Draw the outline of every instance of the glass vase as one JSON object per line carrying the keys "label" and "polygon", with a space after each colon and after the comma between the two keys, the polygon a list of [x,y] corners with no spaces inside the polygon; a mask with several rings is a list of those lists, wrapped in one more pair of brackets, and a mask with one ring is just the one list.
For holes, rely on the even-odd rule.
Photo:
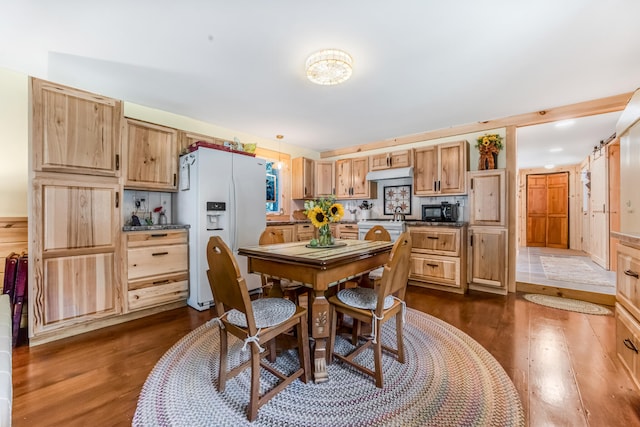
{"label": "glass vase", "polygon": [[324,225],[320,226],[318,230],[318,244],[321,246],[329,246],[334,244],[334,239],[331,233],[331,229],[328,223]]}

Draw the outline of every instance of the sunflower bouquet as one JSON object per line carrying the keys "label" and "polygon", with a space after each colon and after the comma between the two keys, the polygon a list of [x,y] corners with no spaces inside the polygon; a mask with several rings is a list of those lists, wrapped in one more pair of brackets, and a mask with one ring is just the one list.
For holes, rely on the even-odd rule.
{"label": "sunflower bouquet", "polygon": [[502,138],[499,134],[485,134],[477,138],[476,147],[479,151],[480,156],[479,161],[479,169],[493,169],[497,167],[496,160],[497,155],[503,147]]}
{"label": "sunflower bouquet", "polygon": [[[304,202],[305,213],[315,227],[317,227],[319,232],[318,239],[315,243],[320,246],[328,246],[334,243],[329,224],[333,222],[338,222],[344,215],[344,209],[342,204],[336,202],[335,198],[329,197],[316,200],[308,200]],[[313,246],[314,241],[310,242]]]}

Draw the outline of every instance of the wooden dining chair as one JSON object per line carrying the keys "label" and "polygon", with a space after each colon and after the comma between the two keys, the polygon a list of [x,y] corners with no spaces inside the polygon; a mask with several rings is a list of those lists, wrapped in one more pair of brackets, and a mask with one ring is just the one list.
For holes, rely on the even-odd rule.
{"label": "wooden dining chair", "polygon": [[[284,298],[264,298],[251,301],[245,280],[240,273],[238,264],[229,248],[219,236],[212,236],[207,244],[207,257],[209,268],[207,273],[215,304],[216,317],[213,321],[220,326],[220,355],[218,385],[218,392],[224,392],[227,379],[232,378],[250,366],[251,372],[250,398],[246,414],[250,422],[256,419],[259,408],[298,377],[305,383],[311,378],[307,321],[307,310]],[[298,354],[301,367],[289,375],[285,375],[272,366],[262,361],[263,357],[270,356],[270,360],[275,360],[275,338],[295,327],[298,340]],[[228,357],[228,334],[232,334],[244,342],[242,349],[250,348],[251,356],[249,360],[227,371]],[[279,383],[260,396],[260,367],[265,369],[278,378]],[[260,346],[265,343],[273,343],[267,351]]]}
{"label": "wooden dining chair", "polygon": [[[379,225],[375,225],[364,235],[364,240],[381,241],[392,241],[390,234],[384,227]],[[381,267],[370,272],[367,276],[372,288],[379,284],[381,279],[382,275],[383,268]]]}
{"label": "wooden dining chair", "polygon": [[[376,387],[383,388],[382,355],[383,349],[396,355],[399,362],[404,364],[403,326],[405,305],[404,298],[410,270],[411,240],[409,232],[404,232],[394,244],[388,262],[384,265],[381,283],[376,289],[360,287],[341,290],[336,295],[329,298],[331,326],[328,352],[330,363],[334,357],[375,378]],[[341,355],[334,352],[336,334],[337,318],[339,312],[358,321],[371,324],[372,334],[372,339],[366,338],[364,343],[347,355]],[[395,317],[396,321],[396,349],[382,345],[381,333],[383,324]],[[373,346],[374,369],[361,365],[355,361],[356,357],[366,349]]]}
{"label": "wooden dining chair", "polygon": [[[309,289],[305,287],[301,284],[297,284],[288,280],[274,277],[262,273],[261,277],[263,290],[269,290],[265,293],[270,297],[285,297],[292,300],[298,304],[300,303],[300,296],[308,293]],[[261,234],[259,238],[259,245],[276,244],[285,243],[284,235],[281,230],[274,230],[267,227]]]}

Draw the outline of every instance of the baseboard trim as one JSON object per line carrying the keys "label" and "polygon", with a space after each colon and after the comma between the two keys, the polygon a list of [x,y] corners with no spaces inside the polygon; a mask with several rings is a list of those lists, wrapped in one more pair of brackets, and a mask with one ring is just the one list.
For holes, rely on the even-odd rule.
{"label": "baseboard trim", "polygon": [[546,285],[534,284],[516,281],[516,292],[530,293],[534,293],[555,296],[580,300],[608,306],[615,307],[616,296],[614,295],[603,294],[579,290],[570,289]]}

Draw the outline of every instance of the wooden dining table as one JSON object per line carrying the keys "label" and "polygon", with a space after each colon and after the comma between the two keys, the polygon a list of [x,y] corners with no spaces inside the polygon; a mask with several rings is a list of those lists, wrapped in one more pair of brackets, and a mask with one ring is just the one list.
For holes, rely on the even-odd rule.
{"label": "wooden dining table", "polygon": [[244,247],[239,248],[238,254],[248,257],[248,272],[266,274],[274,277],[302,283],[311,289],[309,305],[309,322],[314,345],[313,351],[314,363],[314,379],[316,383],[328,381],[326,344],[330,334],[329,311],[329,304],[325,296],[326,291],[340,282],[375,269],[386,263],[394,242],[354,240],[336,240],[336,244],[329,248],[310,247],[309,242],[300,242]]}

